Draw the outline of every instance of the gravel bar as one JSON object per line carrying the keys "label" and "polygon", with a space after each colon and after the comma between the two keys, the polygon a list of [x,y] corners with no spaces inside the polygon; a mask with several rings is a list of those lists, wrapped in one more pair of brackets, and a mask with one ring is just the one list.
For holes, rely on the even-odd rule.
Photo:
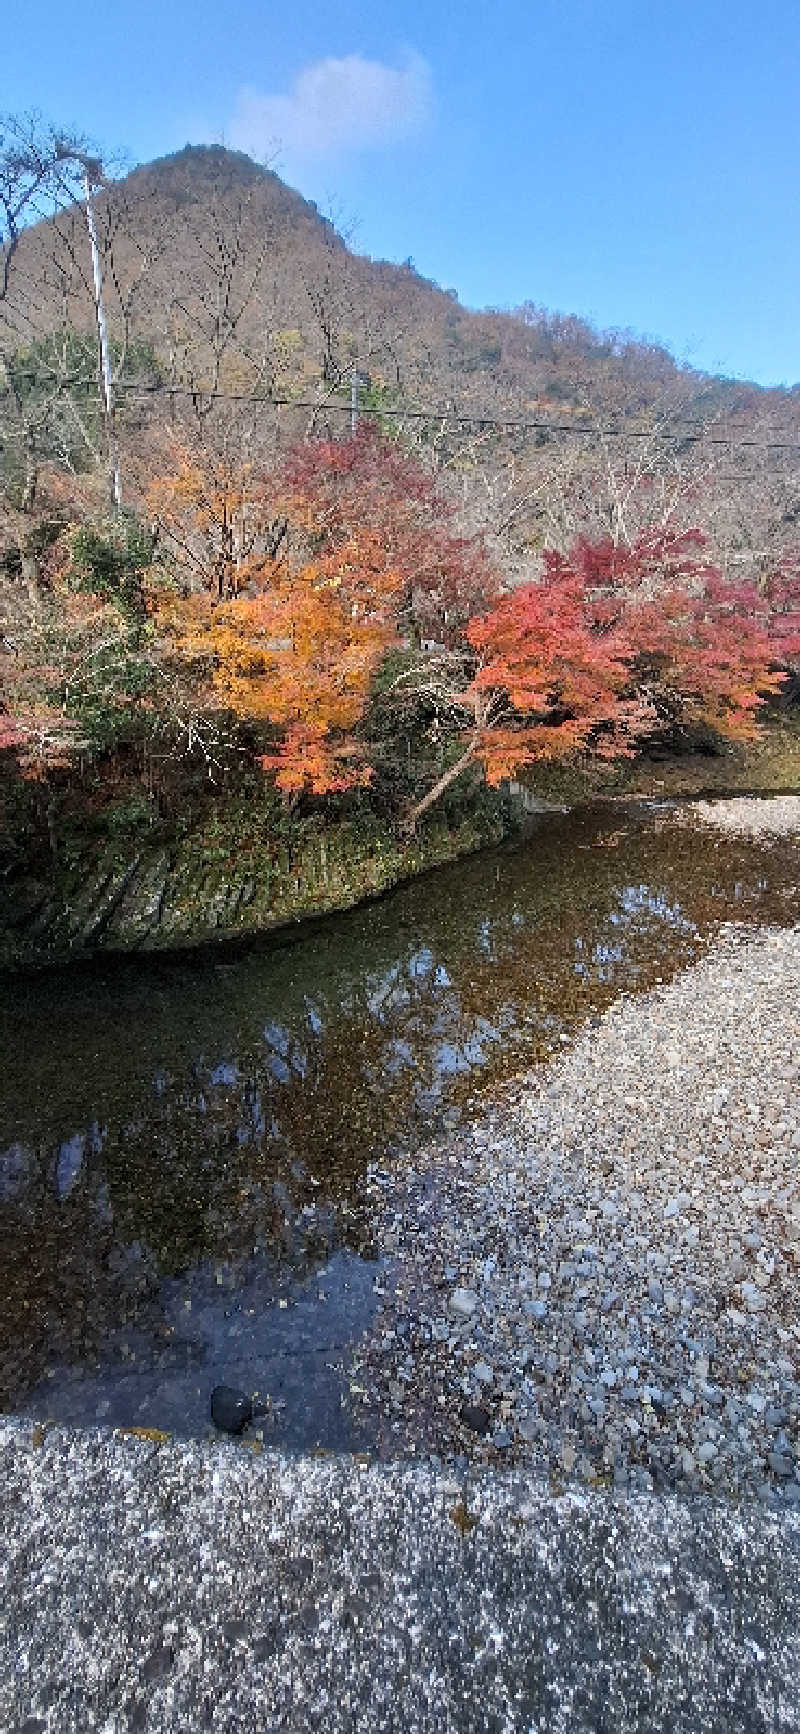
{"label": "gravel bar", "polygon": [[798,1274],[800,1259],[800,928],[758,931],[727,927],[704,960],[669,985],[620,1001],[582,1033],[561,1059],[513,1084],[476,1120],[409,1158],[404,1172],[374,1170],[369,1178],[376,1209],[382,1209],[382,1244],[394,1260],[382,1314],[363,1347],[355,1379],[362,1406],[382,1412],[386,1454],[405,1446],[450,1459],[527,1462],[558,1478],[617,1488],[707,1490],[784,1505],[799,1503],[800,1321]]}
{"label": "gravel bar", "polygon": [[683,809],[683,816],[687,822],[699,821],[726,833],[756,837],[770,837],[800,833],[800,795],[784,795],[763,799],[740,797],[718,800],[701,800],[693,802]]}

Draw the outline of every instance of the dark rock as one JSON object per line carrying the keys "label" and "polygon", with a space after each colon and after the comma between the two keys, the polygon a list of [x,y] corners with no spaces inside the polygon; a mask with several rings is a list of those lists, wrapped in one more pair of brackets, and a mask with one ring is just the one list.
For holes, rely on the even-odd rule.
{"label": "dark rock", "polygon": [[155,1681],[166,1675],[172,1668],[174,1664],[174,1649],[168,1645],[163,1645],[154,1650],[143,1664],[142,1671],[143,1678],[148,1681]]}
{"label": "dark rock", "polygon": [[773,1451],[768,1454],[768,1464],[773,1473],[780,1477],[788,1477],[792,1475],[794,1466],[792,1457]]}
{"label": "dark rock", "polygon": [[467,1403],[461,1408],[460,1417],[463,1423],[473,1431],[481,1435],[486,1435],[490,1424],[490,1416],[486,1409],[480,1406]]}
{"label": "dark rock", "polygon": [[250,1398],[244,1394],[224,1385],[218,1385],[211,1393],[211,1417],[218,1429],[238,1435],[252,1418],[252,1406]]}

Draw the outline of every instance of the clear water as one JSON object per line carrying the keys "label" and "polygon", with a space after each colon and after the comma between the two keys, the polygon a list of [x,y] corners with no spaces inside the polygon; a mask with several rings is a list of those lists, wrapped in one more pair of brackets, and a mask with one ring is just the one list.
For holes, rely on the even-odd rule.
{"label": "clear water", "polygon": [[586,1017],[690,963],[704,937],[723,920],[786,923],[800,919],[800,864],[796,840],[763,845],[678,823],[672,807],[614,806],[541,819],[527,841],[454,865],[363,908],[238,951],[146,960],[109,960],[0,983],[0,1300],[0,1406],[46,1419],[153,1427],[194,1435],[209,1428],[209,1391],[222,1381],[257,1397],[265,1440],[291,1448],[357,1449],[371,1444],[349,1401],[348,1350],[370,1322],[389,1272],[359,1189],[365,1167],[469,1111],[479,1091],[544,1058]]}

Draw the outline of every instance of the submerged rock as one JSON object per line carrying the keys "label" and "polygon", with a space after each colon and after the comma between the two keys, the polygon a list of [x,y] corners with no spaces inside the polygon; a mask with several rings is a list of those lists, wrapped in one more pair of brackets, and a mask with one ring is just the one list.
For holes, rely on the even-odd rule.
{"label": "submerged rock", "polygon": [[252,1403],[248,1396],[225,1385],[218,1385],[211,1393],[211,1417],[218,1429],[233,1434],[239,1434],[252,1418]]}

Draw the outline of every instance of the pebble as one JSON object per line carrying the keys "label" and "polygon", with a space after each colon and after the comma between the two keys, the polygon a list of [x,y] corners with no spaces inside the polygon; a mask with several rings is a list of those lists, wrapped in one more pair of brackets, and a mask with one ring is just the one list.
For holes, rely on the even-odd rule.
{"label": "pebble", "polygon": [[478,1296],[474,1291],[463,1288],[456,1288],[450,1296],[451,1311],[458,1317],[465,1318],[471,1318],[477,1310],[478,1302]]}
{"label": "pebble", "polygon": [[745,797],[692,802],[690,820],[712,826],[718,830],[745,836],[773,836],[789,834],[800,830],[800,795],[784,795],[765,800],[755,800]]}

